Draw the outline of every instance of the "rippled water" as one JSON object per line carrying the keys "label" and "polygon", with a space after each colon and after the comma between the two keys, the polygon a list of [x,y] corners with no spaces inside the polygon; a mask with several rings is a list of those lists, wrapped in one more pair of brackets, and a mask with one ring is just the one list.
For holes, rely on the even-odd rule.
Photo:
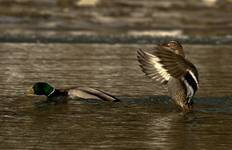
{"label": "rippled water", "polygon": [[[200,149],[209,150],[213,149],[226,150],[231,149],[232,145],[231,127],[232,101],[232,71],[231,50],[232,36],[231,0],[142,0],[52,0],[0,0],[0,92],[0,149],[42,149],[46,150],[81,149],[166,149]],[[188,58],[197,66],[200,76],[200,88],[194,98],[195,106],[194,111],[190,113],[183,113],[179,111],[167,95],[166,87],[160,85],[146,77],[139,67],[136,58],[136,49],[152,49],[154,45],[172,39],[177,39],[183,43]],[[72,100],[66,104],[54,105],[46,105],[39,107],[34,104],[45,99],[44,97],[28,97],[23,93],[37,81],[46,81],[58,88],[66,88],[76,86],[85,86],[100,89],[110,93],[121,99],[122,103],[109,103],[96,101]]]}
{"label": "rippled water", "polygon": [[[70,37],[78,35],[123,35],[138,36],[142,35],[153,36],[202,36],[206,37],[213,36],[228,36],[232,34],[232,28],[231,24],[232,20],[231,15],[232,5],[231,0],[153,0],[155,1],[147,0],[96,0],[42,0],[38,1],[34,0],[0,0],[0,26],[1,36],[5,37],[7,35],[36,37],[36,36],[51,37],[64,35],[62,36]],[[85,6],[79,4],[82,2],[86,1],[86,5],[91,1],[96,2]]]}
{"label": "rippled water", "polygon": [[[1,149],[228,149],[232,146],[231,125],[232,103],[231,90],[232,86],[231,73],[232,62],[231,59],[232,53],[230,45],[184,45],[188,58],[196,65],[199,70],[200,76],[200,89],[194,98],[196,105],[194,112],[186,114],[179,111],[166,95],[166,88],[159,85],[144,76],[139,67],[136,58],[136,52],[137,48],[150,49],[155,45],[123,44],[35,44],[24,44],[2,43],[0,46],[0,69],[2,73],[0,77],[1,82],[0,125],[0,137],[1,141],[0,146]],[[42,97],[28,97],[23,94],[33,83],[39,81],[46,81],[57,87],[63,88],[77,86],[88,86],[104,90],[122,99],[122,103],[109,103],[94,101],[83,101],[73,100],[66,104],[46,106],[39,108],[34,105],[34,103],[45,99]]]}

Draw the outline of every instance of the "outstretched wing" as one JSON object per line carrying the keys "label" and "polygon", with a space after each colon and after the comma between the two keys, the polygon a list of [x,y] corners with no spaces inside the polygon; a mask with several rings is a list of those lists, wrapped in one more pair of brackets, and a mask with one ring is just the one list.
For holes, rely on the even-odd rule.
{"label": "outstretched wing", "polygon": [[151,78],[161,82],[162,83],[167,83],[171,76],[178,79],[182,79],[189,71],[191,76],[193,76],[193,77],[198,87],[198,73],[196,67],[190,62],[180,55],[176,54],[171,50],[168,48],[160,46],[159,46],[154,50],[153,54],[146,52],[142,50],[138,50],[137,53],[138,53],[137,57],[143,72],[148,76]]}

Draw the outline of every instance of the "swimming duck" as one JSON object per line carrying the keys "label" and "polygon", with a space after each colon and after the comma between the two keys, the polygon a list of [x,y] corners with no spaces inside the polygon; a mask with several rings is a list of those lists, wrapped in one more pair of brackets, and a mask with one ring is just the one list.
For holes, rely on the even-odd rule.
{"label": "swimming duck", "polygon": [[43,95],[47,97],[47,101],[52,102],[58,103],[59,102],[64,102],[69,98],[73,99],[74,98],[89,99],[93,99],[112,102],[117,102],[120,100],[107,93],[96,89],[90,88],[79,88],[61,89],[57,89],[45,82],[37,82],[29,89],[27,94],[30,95]]}
{"label": "swimming duck", "polygon": [[185,58],[185,54],[182,45],[177,41],[171,41],[157,46],[152,54],[141,50],[137,50],[137,57],[143,72],[149,77],[158,81],[163,84],[167,84],[170,97],[175,101],[177,105],[178,105],[185,110],[189,111],[193,109],[193,101],[192,99],[199,87],[198,72],[196,67],[189,61]]}

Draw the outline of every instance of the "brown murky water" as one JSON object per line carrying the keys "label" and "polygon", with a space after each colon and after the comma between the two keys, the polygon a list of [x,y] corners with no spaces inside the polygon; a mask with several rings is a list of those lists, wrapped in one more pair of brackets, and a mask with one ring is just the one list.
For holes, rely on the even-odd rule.
{"label": "brown murky water", "polygon": [[[227,150],[232,148],[232,132],[231,128],[232,120],[232,96],[231,92],[232,86],[232,53],[231,49],[232,37],[232,5],[231,0],[142,0],[52,0],[0,0],[0,103],[0,149],[8,150],[17,149],[41,149],[48,150],[81,149],[85,150],[98,149],[174,149],[178,150],[182,149]],[[200,88],[194,99],[196,107],[192,113],[185,113],[179,112],[167,96],[166,88],[150,80],[141,72],[136,59],[136,50],[140,48],[145,49],[151,49],[155,44],[171,39],[179,39],[184,45],[188,58],[197,66],[200,76]],[[66,104],[38,106],[34,103],[44,100],[44,97],[27,97],[24,93],[36,81],[46,81],[58,88],[63,88],[77,86],[86,86],[100,89],[108,92],[122,99],[121,103],[108,103],[96,101],[72,100]]]}
{"label": "brown murky water", "polygon": [[[232,63],[230,59],[232,52],[229,45],[212,46],[196,45],[184,45],[188,58],[194,62],[199,69],[200,77],[200,89],[195,98],[196,107],[194,112],[189,114],[184,114],[177,111],[175,107],[166,96],[161,96],[166,94],[166,89],[157,84],[144,76],[139,67],[136,58],[136,50],[139,48],[150,49],[154,45],[140,45],[134,44],[126,45],[114,44],[116,45],[100,44],[16,44],[6,43],[0,45],[1,75],[0,129],[1,149],[213,149],[228,149],[232,146],[231,141],[231,122],[232,106],[231,87],[232,89],[231,71]],[[40,97],[28,97],[24,95],[25,90],[37,81],[46,81],[57,87],[84,86],[88,86],[101,89],[121,98],[123,102],[114,104],[99,102],[93,102],[73,100],[66,104],[57,105],[37,108],[34,103],[45,99]]]}
{"label": "brown murky water", "polygon": [[[42,0],[38,1],[34,0],[0,0],[0,29],[1,33],[0,37],[8,35],[19,36],[28,36],[32,37],[41,36],[47,37],[60,36],[66,36],[67,38],[78,35],[127,35],[136,36],[140,35],[157,36],[212,36],[229,36],[232,32],[232,26],[231,25],[232,19],[231,15],[232,11],[232,5],[231,0],[152,0],[100,0]],[[84,5],[80,5],[80,1],[94,1],[95,3]]]}

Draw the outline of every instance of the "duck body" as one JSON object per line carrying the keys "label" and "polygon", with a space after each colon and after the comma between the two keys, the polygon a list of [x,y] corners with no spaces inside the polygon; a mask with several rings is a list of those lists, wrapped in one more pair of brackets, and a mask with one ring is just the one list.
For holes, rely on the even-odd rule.
{"label": "duck body", "polygon": [[79,88],[79,87],[67,89],[56,89],[54,88],[49,84],[45,82],[38,82],[33,85],[33,87],[29,90],[28,94],[31,95],[43,95],[47,97],[47,101],[56,103],[65,102],[69,99],[93,99],[105,101],[113,102],[117,102],[120,100],[115,97],[107,93],[96,89],[90,88]]}
{"label": "duck body", "polygon": [[61,103],[65,103],[67,102],[69,98],[68,91],[65,90],[55,89],[53,93],[47,96],[48,95],[44,95],[47,97],[46,101],[48,102]]}
{"label": "duck body", "polygon": [[187,94],[186,90],[182,90],[185,89],[185,85],[182,81],[175,78],[171,78],[168,82],[168,92],[170,96],[177,104],[178,105],[185,110],[189,109],[193,109],[190,107],[192,107],[192,103],[191,101],[188,105]]}
{"label": "duck body", "polygon": [[198,72],[196,68],[190,61],[185,58],[185,56],[182,45],[176,41],[170,41],[170,42],[162,44],[156,47],[153,53],[149,53],[139,49],[137,57],[143,72],[149,77],[158,81],[163,84],[167,84],[168,88],[168,92],[170,96],[176,103],[178,105],[185,110],[192,110],[193,106],[193,101],[192,99],[199,87]]}
{"label": "duck body", "polygon": [[73,88],[68,90],[68,96],[71,98],[76,98],[89,99],[93,99],[105,101],[114,102],[118,101],[120,100],[115,97],[111,95],[110,94],[100,90],[92,88],[84,87],[81,88]]}

